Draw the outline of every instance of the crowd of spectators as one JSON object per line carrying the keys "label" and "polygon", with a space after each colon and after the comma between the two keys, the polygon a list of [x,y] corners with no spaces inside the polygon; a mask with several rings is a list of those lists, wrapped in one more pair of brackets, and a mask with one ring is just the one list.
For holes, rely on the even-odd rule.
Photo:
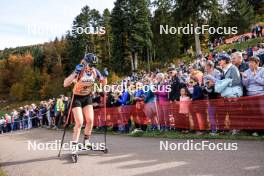
{"label": "crowd of spectators", "polygon": [[61,95],[60,97],[56,99],[56,98],[48,100],[49,101],[41,101],[39,105],[38,106],[34,104],[28,105],[21,107],[17,110],[13,109],[10,114],[5,114],[5,116],[1,118],[0,125],[0,133],[14,131],[22,129],[28,129],[42,127],[52,128],[57,129],[61,127],[63,123],[65,118],[65,114],[67,113],[69,100],[68,97]]}
{"label": "crowd of spectators", "polygon": [[212,49],[219,46],[224,44],[237,43],[241,43],[246,41],[252,39],[259,37],[263,37],[264,35],[264,33],[263,26],[262,26],[259,24],[257,24],[257,25],[253,27],[251,32],[247,33],[246,33],[229,38],[222,37],[216,38],[212,41],[208,41],[208,48],[211,49]]}
{"label": "crowd of spectators", "polygon": [[[150,126],[135,123],[135,127],[144,130],[154,130],[167,131],[171,129],[167,124],[167,120],[171,116],[165,106],[167,102],[184,102],[180,107],[180,114],[188,114],[188,109],[185,103],[208,99],[229,98],[238,98],[244,96],[251,96],[264,95],[264,70],[263,66],[264,60],[264,43],[259,43],[256,47],[249,48],[245,51],[238,51],[235,49],[228,51],[217,52],[213,49],[208,55],[199,55],[194,62],[187,64],[182,61],[176,64],[171,63],[166,69],[162,71],[158,69],[149,73],[142,71],[128,76],[118,83],[112,83],[124,86],[137,86],[142,85],[147,86],[158,85],[163,88],[156,92],[150,90],[144,91],[141,89],[131,92],[125,89],[122,92],[118,91],[107,92],[106,107],[125,107],[132,104],[140,107],[144,103],[144,112],[151,122]],[[34,104],[22,107],[17,110],[14,109],[10,114],[6,114],[0,120],[0,132],[7,132],[22,129],[26,129],[42,127],[52,128],[56,129],[61,128],[65,121],[69,105],[70,98],[62,95],[60,97],[40,102],[39,107]],[[208,109],[211,126],[210,131],[212,135],[216,134],[217,130],[214,122],[214,111],[213,107],[209,104]],[[98,108],[103,107],[103,94],[97,91],[93,96],[94,108]],[[129,132],[131,128],[131,122],[126,126],[113,126],[114,131]],[[170,85],[171,91],[166,91],[166,85]],[[185,129],[181,132],[188,133],[190,129]],[[197,135],[204,132],[201,130],[197,130]],[[233,128],[232,133],[236,134],[238,132]],[[195,121],[190,123],[196,123]]]}

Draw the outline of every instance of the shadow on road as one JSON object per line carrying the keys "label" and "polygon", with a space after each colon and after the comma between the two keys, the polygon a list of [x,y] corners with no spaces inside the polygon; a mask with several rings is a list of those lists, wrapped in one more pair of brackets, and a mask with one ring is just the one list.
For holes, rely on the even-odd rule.
{"label": "shadow on road", "polygon": [[[55,157],[40,158],[33,159],[27,160],[16,161],[8,162],[4,162],[0,163],[0,164],[2,167],[7,166],[17,165],[31,163],[36,162],[47,161],[57,159],[59,158],[57,157],[53,156]],[[64,157],[65,159],[67,158],[65,157]]]}

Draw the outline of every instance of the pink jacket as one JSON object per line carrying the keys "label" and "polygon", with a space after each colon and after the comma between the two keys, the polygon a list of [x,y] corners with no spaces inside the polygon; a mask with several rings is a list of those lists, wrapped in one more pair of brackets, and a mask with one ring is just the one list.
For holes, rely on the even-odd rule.
{"label": "pink jacket", "polygon": [[190,110],[189,109],[191,101],[190,97],[187,96],[185,97],[180,96],[179,111],[179,113],[184,114],[188,114]]}
{"label": "pink jacket", "polygon": [[157,97],[157,101],[161,104],[166,104],[164,103],[168,102],[168,93],[166,89],[166,87],[167,83],[166,83],[162,85],[161,85],[155,93],[156,97]]}

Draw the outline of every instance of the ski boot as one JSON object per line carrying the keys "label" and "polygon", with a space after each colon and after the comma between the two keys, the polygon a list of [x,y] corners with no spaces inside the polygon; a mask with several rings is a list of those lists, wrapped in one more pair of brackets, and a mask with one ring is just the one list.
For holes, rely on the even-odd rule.
{"label": "ski boot", "polygon": [[72,142],[72,152],[71,156],[72,160],[73,163],[77,163],[78,159],[78,149],[79,151],[78,143],[76,142]]}

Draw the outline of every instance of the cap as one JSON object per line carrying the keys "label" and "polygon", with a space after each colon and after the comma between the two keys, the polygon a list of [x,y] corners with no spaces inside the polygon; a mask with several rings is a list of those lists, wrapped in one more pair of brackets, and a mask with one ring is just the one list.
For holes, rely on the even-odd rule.
{"label": "cap", "polygon": [[219,61],[222,60],[230,61],[230,56],[228,54],[224,53],[219,55],[217,60]]}

